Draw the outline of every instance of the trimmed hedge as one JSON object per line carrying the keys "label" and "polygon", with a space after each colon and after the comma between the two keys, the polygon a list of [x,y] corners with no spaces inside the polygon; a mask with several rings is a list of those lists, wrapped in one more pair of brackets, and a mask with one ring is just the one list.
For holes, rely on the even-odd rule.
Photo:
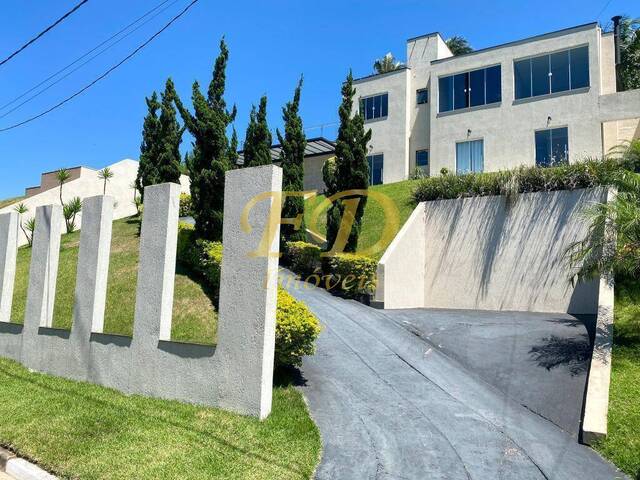
{"label": "trimmed hedge", "polygon": [[[300,366],[304,355],[311,355],[315,353],[315,342],[320,332],[319,322],[304,303],[300,302],[295,299],[279,286],[276,316],[275,367]],[[217,299],[220,283],[220,272],[222,257],[222,243],[196,239],[193,225],[181,222],[179,226],[177,253],[178,260],[202,276],[206,282],[213,290]]]}
{"label": "trimmed hedge", "polygon": [[297,241],[293,242],[285,242],[284,255],[286,261],[294,272],[298,273],[303,276],[307,276],[312,274],[320,268],[321,264],[320,256],[322,251],[320,247],[316,245],[302,241]]}
{"label": "trimmed hedge", "polygon": [[368,295],[374,293],[376,285],[376,279],[377,261],[369,257],[357,254],[341,253],[329,258],[328,264],[332,280],[331,284],[346,296],[352,298],[361,295]]}
{"label": "trimmed hedge", "polygon": [[484,173],[472,173],[461,175],[445,174],[420,180],[413,193],[413,198],[416,203],[426,201],[477,196],[500,195],[515,195],[522,193],[544,191],[569,190],[611,185],[621,170],[637,170],[639,162],[635,158],[627,157],[623,159],[606,158],[602,160],[588,160],[581,162],[545,168],[537,167],[520,167],[512,170]]}

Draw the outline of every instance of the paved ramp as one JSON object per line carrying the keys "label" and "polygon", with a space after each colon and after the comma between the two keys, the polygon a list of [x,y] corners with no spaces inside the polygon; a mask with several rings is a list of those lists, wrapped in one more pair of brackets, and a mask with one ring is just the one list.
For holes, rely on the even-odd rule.
{"label": "paved ramp", "polygon": [[626,478],[590,448],[581,445],[568,433],[507,395],[424,338],[400,325],[402,320],[389,318],[387,311],[378,311],[354,302],[333,297],[325,291],[293,280],[288,286],[291,293],[306,303],[321,320],[324,330],[319,339],[317,355],[306,359],[302,370],[306,383],[302,388],[323,437],[323,458],[317,472],[317,479],[558,479],[565,480]]}

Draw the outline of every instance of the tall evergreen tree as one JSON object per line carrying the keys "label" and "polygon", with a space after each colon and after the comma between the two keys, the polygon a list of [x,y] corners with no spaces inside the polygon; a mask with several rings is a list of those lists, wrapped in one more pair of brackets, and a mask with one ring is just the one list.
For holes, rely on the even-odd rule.
{"label": "tall evergreen tree", "polygon": [[158,115],[158,111],[161,107],[155,90],[150,97],[145,99],[147,106],[147,114],[144,119],[140,152],[139,165],[135,184],[142,200],[144,191],[146,186],[155,184],[159,182],[158,164],[157,163],[160,129],[160,123]]}
{"label": "tall evergreen tree", "polygon": [[[277,129],[277,135],[281,148],[280,160],[283,171],[283,190],[287,192],[303,192],[304,185],[303,181],[304,175],[304,152],[307,144],[299,111],[300,96],[303,81],[301,77],[295,90],[292,101],[288,102],[282,109],[284,124],[284,137]],[[291,196],[286,199],[282,213],[282,218],[294,218],[304,213],[304,198],[299,196]],[[281,241],[302,241],[306,240],[304,217],[300,227],[297,231],[293,225],[281,225]]]}
{"label": "tall evergreen tree", "polygon": [[267,123],[267,97],[263,96],[260,100],[259,108],[256,113],[255,107],[253,107],[250,116],[250,120],[243,150],[244,154],[244,167],[250,167],[264,165],[268,165],[272,163],[271,154],[272,136]]}
{"label": "tall evergreen tree", "polygon": [[157,166],[158,176],[158,183],[163,183],[168,182],[179,183],[181,172],[181,157],[179,149],[182,139],[183,130],[177,122],[176,113],[174,105],[174,95],[175,89],[172,81],[170,78],[166,80],[165,90],[162,94],[162,99],[160,108],[158,146]]}
{"label": "tall evergreen tree", "polygon": [[[353,115],[353,101],[356,91],[353,85],[353,77],[350,71],[342,87],[342,102],[339,108],[340,123],[336,145],[335,178],[335,187],[339,193],[349,190],[367,190],[369,186],[369,168],[366,156],[367,146],[371,138],[371,130],[364,131],[364,118],[359,112]],[[352,199],[359,199],[351,231],[345,248],[346,252],[355,252],[362,225],[362,219],[367,200],[366,195],[348,195],[335,202],[327,214],[327,244],[330,249],[335,242],[341,219],[345,212],[345,201]]]}
{"label": "tall evergreen tree", "polygon": [[239,167],[238,162],[239,157],[238,152],[238,141],[237,132],[234,126],[232,130],[232,135],[229,147],[228,156],[230,168],[234,169]]}
{"label": "tall evergreen tree", "polygon": [[223,38],[220,43],[220,53],[216,60],[206,98],[201,92],[198,82],[194,82],[192,89],[192,100],[195,113],[193,114],[184,106],[177,94],[173,91],[174,99],[186,127],[194,138],[193,153],[189,160],[188,167],[191,180],[191,192],[197,236],[212,240],[220,240],[222,236],[225,173],[229,168],[229,145],[226,133],[227,126],[234,120],[236,113],[235,105],[231,112],[227,110],[224,98],[226,79],[226,67],[228,60],[228,49]]}

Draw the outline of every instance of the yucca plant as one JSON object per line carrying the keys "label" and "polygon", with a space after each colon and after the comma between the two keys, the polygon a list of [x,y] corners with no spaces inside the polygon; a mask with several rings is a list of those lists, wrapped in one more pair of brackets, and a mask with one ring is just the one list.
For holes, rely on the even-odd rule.
{"label": "yucca plant", "polygon": [[62,198],[63,184],[70,178],[70,174],[66,168],[63,168],[56,172],[56,177],[59,183],[59,192],[60,202],[63,207],[64,207],[63,196]]}
{"label": "yucca plant", "polygon": [[[19,226],[26,238],[29,246],[32,247],[32,235],[33,231],[31,229],[31,234],[28,233],[28,230],[25,230],[25,226],[23,222],[23,218],[25,214],[29,211],[28,207],[22,202],[21,202],[14,206],[14,211],[20,215]],[[35,221],[34,224],[35,227]]]}
{"label": "yucca plant", "polygon": [[33,217],[26,221],[24,225],[26,230],[30,233],[28,234],[24,233],[27,237],[28,245],[32,246],[33,239],[33,235],[35,230],[36,224],[35,217]]}
{"label": "yucca plant", "polygon": [[[614,274],[625,277],[640,278],[640,175],[636,173],[627,171],[620,171],[614,183],[618,193],[607,203],[597,204],[585,210],[585,214],[591,223],[587,236],[582,240],[571,245],[567,251],[567,255],[571,265],[577,272],[576,277],[580,280],[594,278],[604,274]],[[615,235],[615,242],[611,242],[611,235]]]}
{"label": "yucca plant", "polygon": [[75,223],[77,214],[81,211],[82,207],[82,203],[79,197],[75,197],[70,201],[63,205],[63,214],[65,219],[66,229],[66,233],[71,233],[75,231],[76,227]]}
{"label": "yucca plant", "polygon": [[110,179],[114,177],[114,173],[109,167],[105,167],[105,168],[99,171],[98,172],[98,178],[102,180],[103,180],[103,195],[106,195],[106,190],[107,184],[110,180]]}

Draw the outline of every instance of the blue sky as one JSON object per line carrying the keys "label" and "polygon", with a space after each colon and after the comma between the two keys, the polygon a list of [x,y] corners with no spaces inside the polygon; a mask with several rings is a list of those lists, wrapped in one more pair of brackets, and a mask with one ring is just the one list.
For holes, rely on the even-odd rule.
{"label": "blue sky", "polygon": [[[124,158],[138,158],[145,107],[144,97],[163,87],[165,79],[171,75],[184,101],[190,105],[191,85],[196,78],[206,89],[221,35],[225,35],[231,52],[227,75],[227,101],[238,105],[237,129],[242,140],[250,108],[263,93],[269,96],[269,127],[281,127],[281,107],[290,97],[300,73],[305,77],[301,111],[308,136],[318,136],[321,129],[311,127],[336,122],[340,84],[351,67],[356,77],[370,74],[374,59],[390,51],[404,61],[406,38],[438,30],[446,38],[456,34],[465,36],[476,49],[597,20],[607,24],[612,14],[640,15],[634,0],[588,0],[517,2],[502,0],[491,2],[438,2],[411,0],[237,1],[200,0],[192,10],[139,54],[93,88],[60,109],[28,125],[0,134],[0,199],[22,194],[25,186],[38,184],[40,172],[79,165],[102,167]],[[73,16],[0,69],[0,107],[89,50],[162,1],[158,0],[91,0]],[[44,110],[90,81],[134,49],[190,1],[176,0],[172,6],[126,39],[26,105],[0,119],[0,129]],[[0,59],[4,57],[76,4],[78,0],[3,0],[0,9]],[[326,128],[325,137],[334,135],[335,127]],[[184,137],[183,150],[189,147],[191,139]]]}

